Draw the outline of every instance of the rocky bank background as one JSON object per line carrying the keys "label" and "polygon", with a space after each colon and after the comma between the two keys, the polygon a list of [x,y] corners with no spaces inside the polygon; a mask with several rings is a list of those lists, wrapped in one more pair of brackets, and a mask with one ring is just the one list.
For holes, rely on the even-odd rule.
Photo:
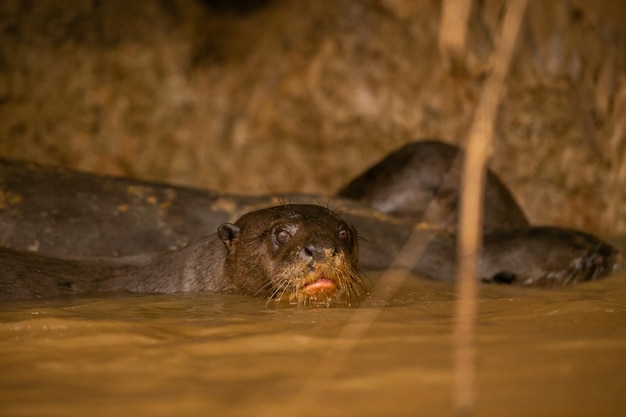
{"label": "rocky bank background", "polygon": [[[167,1],[90,0],[40,1],[0,0],[0,156],[63,165],[88,171],[207,187],[233,193],[263,194],[293,191],[329,194],[386,153],[414,139],[433,138],[464,145],[503,13],[503,0],[474,0],[467,27],[469,36],[461,59],[449,66],[438,45],[442,1],[418,0],[189,0]],[[490,166],[504,179],[534,223],[574,226],[606,235],[626,234],[626,2],[618,0],[530,0],[497,124]]]}

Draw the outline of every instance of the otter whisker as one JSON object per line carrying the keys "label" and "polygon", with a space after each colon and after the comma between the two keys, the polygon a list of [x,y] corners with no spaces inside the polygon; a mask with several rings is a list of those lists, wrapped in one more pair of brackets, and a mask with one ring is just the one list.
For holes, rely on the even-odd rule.
{"label": "otter whisker", "polygon": [[279,294],[278,299],[283,299],[288,292],[290,288],[290,284],[287,280],[283,280],[277,290],[275,294]]}
{"label": "otter whisker", "polygon": [[358,275],[354,275],[350,281],[349,284],[354,290],[349,292],[351,295],[355,293],[358,298],[358,302],[361,302],[367,294],[368,293],[367,289],[365,285]]}
{"label": "otter whisker", "polygon": [[271,282],[269,282],[259,286],[257,290],[252,293],[253,296],[257,297],[265,290],[272,287],[272,286]]}
{"label": "otter whisker", "polygon": [[288,284],[285,280],[280,280],[277,286],[274,283],[270,282],[266,285],[273,288],[269,295],[268,298],[276,298],[276,295],[280,293],[281,293],[281,296],[285,291]]}
{"label": "otter whisker", "polygon": [[[276,289],[276,290],[272,295],[273,298],[279,300],[279,301],[284,299],[286,294],[289,292],[293,292],[294,291],[289,291],[291,286],[291,284],[288,280],[284,278],[280,280],[279,284]],[[290,299],[289,301],[291,302],[291,297],[289,297]],[[278,294],[278,297],[276,297],[276,294]]]}

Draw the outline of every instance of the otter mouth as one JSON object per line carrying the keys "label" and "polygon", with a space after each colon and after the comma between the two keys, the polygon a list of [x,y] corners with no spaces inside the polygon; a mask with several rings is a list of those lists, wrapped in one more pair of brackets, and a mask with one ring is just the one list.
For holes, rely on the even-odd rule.
{"label": "otter mouth", "polygon": [[301,285],[296,294],[295,300],[299,305],[322,306],[329,307],[332,305],[341,304],[339,295],[342,291],[339,291],[339,286],[337,282],[329,278],[323,274],[318,274],[318,275],[307,280]]}
{"label": "otter mouth", "polygon": [[290,303],[303,306],[324,307],[336,306],[345,304],[344,295],[344,291],[334,275],[323,272],[319,270],[309,274],[296,285],[290,297]]}
{"label": "otter mouth", "polygon": [[269,297],[282,304],[316,307],[347,307],[359,304],[367,293],[365,285],[357,271],[351,268],[345,268],[341,266],[322,264],[316,264],[313,268],[307,267],[307,271],[303,275],[291,274],[282,277],[276,282],[274,293]]}
{"label": "otter mouth", "polygon": [[320,294],[332,295],[335,294],[338,288],[337,283],[331,280],[324,277],[321,277],[305,284],[303,286],[300,291],[301,292],[310,296]]}

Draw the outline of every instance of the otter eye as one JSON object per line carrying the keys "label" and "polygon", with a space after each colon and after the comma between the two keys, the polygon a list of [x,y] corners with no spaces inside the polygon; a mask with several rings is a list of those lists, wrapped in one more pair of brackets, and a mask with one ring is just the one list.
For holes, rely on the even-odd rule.
{"label": "otter eye", "polygon": [[344,243],[349,241],[350,239],[350,233],[347,228],[346,228],[342,226],[338,231],[337,234],[339,239]]}
{"label": "otter eye", "polygon": [[291,235],[287,230],[281,228],[276,230],[274,235],[275,241],[278,245],[282,245],[286,243],[290,240],[292,236]]}

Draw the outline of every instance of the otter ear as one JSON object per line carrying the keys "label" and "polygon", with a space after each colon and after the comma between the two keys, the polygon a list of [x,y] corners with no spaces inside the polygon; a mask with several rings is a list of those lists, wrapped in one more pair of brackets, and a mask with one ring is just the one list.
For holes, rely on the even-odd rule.
{"label": "otter ear", "polygon": [[218,228],[217,234],[227,248],[229,252],[233,251],[237,242],[238,242],[241,233],[241,229],[237,226],[231,223],[222,223]]}

